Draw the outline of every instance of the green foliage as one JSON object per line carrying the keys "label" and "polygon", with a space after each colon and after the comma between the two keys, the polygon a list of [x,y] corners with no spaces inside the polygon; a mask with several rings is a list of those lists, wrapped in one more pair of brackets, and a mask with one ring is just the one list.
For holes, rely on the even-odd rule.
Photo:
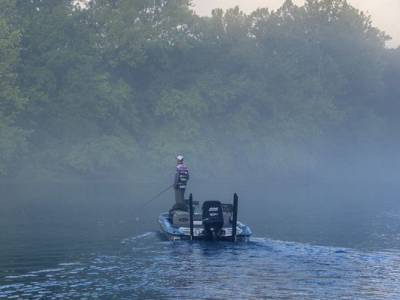
{"label": "green foliage", "polygon": [[21,95],[17,82],[17,65],[19,61],[20,49],[20,31],[13,25],[11,21],[15,15],[15,2],[7,0],[1,2],[0,7],[0,175],[6,174],[10,163],[18,159],[18,154],[20,154],[25,144],[26,131],[23,130],[14,125],[16,117],[24,108],[26,101]]}
{"label": "green foliage", "polygon": [[[0,114],[10,120],[14,120],[16,113],[22,109],[24,104],[24,100],[20,95],[18,87],[16,83],[17,75],[16,69],[19,58],[20,46],[20,32],[9,23],[10,16],[0,14],[0,79]],[[6,2],[1,5],[5,5]],[[9,5],[11,5],[10,1]]]}
{"label": "green foliage", "polygon": [[135,152],[136,144],[129,136],[102,136],[97,138],[91,138],[84,142],[73,145],[71,149],[64,159],[67,165],[82,173],[101,172],[109,172],[122,167],[125,163],[134,161],[134,159],[139,154]]}
{"label": "green foliage", "polygon": [[172,165],[175,153],[185,152],[194,170],[206,174],[251,170],[253,174],[301,172],[315,168],[338,151],[351,152],[376,139],[381,139],[385,132],[399,125],[397,118],[400,74],[399,51],[384,48],[387,36],[372,25],[370,17],[352,7],[345,0],[309,0],[300,8],[288,0],[276,11],[260,9],[247,16],[238,7],[227,10],[215,9],[210,17],[198,17],[191,9],[189,0],[94,0],[82,8],[67,0],[45,0],[22,1],[5,0],[0,3],[0,174],[24,174],[26,169],[57,174],[63,173],[105,177],[117,174],[162,174]]}

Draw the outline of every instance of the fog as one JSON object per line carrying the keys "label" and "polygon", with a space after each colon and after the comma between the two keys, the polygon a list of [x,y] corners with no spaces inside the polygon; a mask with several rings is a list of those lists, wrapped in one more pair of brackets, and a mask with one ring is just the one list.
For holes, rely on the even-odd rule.
{"label": "fog", "polygon": [[[397,133],[400,124],[397,117],[400,73],[400,55],[398,50],[384,48],[387,36],[375,26],[383,13],[390,22],[389,9],[395,13],[394,3],[350,2],[357,8],[369,10],[375,21],[374,25],[358,10],[339,1],[336,6],[322,1],[309,4],[304,11],[289,2],[276,14],[264,10],[251,16],[234,9],[219,12],[212,17],[200,17],[214,6],[229,7],[238,3],[248,13],[263,4],[277,10],[281,1],[212,2],[193,3],[200,16],[193,15],[187,3],[173,3],[159,7],[159,15],[152,10],[144,11],[126,1],[112,8],[97,2],[73,9],[65,4],[33,4],[9,6],[10,12],[28,20],[23,32],[3,14],[8,30],[21,35],[21,40],[10,36],[2,51],[7,54],[8,78],[1,114],[2,156],[0,160],[3,188],[8,184],[22,194],[35,195],[35,182],[40,188],[34,200],[58,198],[57,186],[64,190],[63,199],[70,198],[67,187],[71,186],[71,197],[96,202],[103,194],[112,195],[102,188],[100,193],[90,188],[90,196],[79,196],[79,191],[87,185],[95,187],[110,186],[111,190],[120,185],[122,190],[120,195],[132,211],[170,184],[173,179],[175,156],[183,153],[192,175],[187,193],[192,192],[199,200],[214,199],[230,201],[234,192],[240,193],[244,218],[265,235],[269,230],[263,224],[276,213],[276,229],[289,217],[293,203],[300,207],[298,219],[307,218],[307,211],[313,207],[318,211],[330,206],[346,210],[341,201],[364,207],[379,207],[382,192],[389,202],[397,197],[393,189],[397,183],[399,165]],[[172,204],[172,196],[166,194],[145,211],[150,225],[161,210],[167,210]],[[125,26],[125,18],[136,16],[140,25]],[[61,28],[69,28],[71,34],[56,36]],[[42,33],[42,24],[58,25],[48,28]],[[39,43],[45,34],[47,47]],[[110,20],[99,26],[102,16]],[[33,8],[36,19],[28,18]],[[25,184],[33,191],[24,193]],[[295,239],[295,233],[285,238]]]}
{"label": "fog", "polygon": [[[400,246],[400,205],[398,201],[400,171],[399,142],[400,50],[386,47],[399,45],[398,1],[349,1],[354,7],[342,1],[310,1],[302,9],[288,2],[280,8],[282,1],[194,1],[195,11],[188,1],[89,1],[86,6],[76,7],[69,1],[7,1],[0,2],[0,78],[0,138],[0,298],[17,296],[22,285],[32,297],[32,285],[43,283],[39,290],[66,298],[82,297],[86,285],[96,284],[86,297],[111,297],[101,289],[103,282],[129,293],[134,286],[137,297],[153,298],[163,294],[180,299],[181,281],[167,283],[175,288],[162,290],[168,270],[181,271],[172,262],[179,261],[183,252],[190,272],[209,262],[213,254],[217,261],[226,255],[241,255],[251,267],[276,254],[287,263],[283,268],[297,267],[289,274],[279,273],[277,278],[303,278],[308,270],[319,285],[320,266],[339,272],[325,278],[347,278],[342,270],[352,273],[352,284],[378,264],[382,273],[395,264]],[[239,194],[239,220],[252,227],[254,242],[246,246],[166,243],[155,237],[158,216],[174,205],[173,189],[153,198],[174,182],[177,154],[183,154],[190,173],[186,194],[199,201],[214,200],[231,203],[235,192]],[[398,272],[394,268],[391,281],[371,279],[389,299],[390,284],[399,283]],[[280,265],[260,272],[271,280]],[[356,295],[344,284],[340,283],[345,295]],[[261,4],[278,11],[260,10],[251,14]],[[373,24],[358,9],[367,10],[372,16]],[[306,281],[293,295],[313,285]],[[247,273],[246,278],[256,281],[260,274]],[[323,289],[308,299],[322,299]],[[225,9],[210,15],[210,9],[219,6]],[[73,271],[65,267],[75,263],[82,266]],[[185,284],[191,288],[195,284],[185,277]],[[70,281],[77,284],[68,295]],[[291,290],[278,284],[276,291]],[[261,296],[250,293],[242,298]],[[227,9],[238,4],[241,9]],[[390,43],[385,32],[394,38]],[[136,272],[145,276],[131,277]],[[229,291],[220,298],[229,298]]]}

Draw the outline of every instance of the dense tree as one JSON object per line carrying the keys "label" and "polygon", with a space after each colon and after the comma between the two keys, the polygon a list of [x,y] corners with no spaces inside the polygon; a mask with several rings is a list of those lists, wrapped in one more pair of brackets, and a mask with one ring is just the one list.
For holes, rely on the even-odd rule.
{"label": "dense tree", "polygon": [[21,95],[17,82],[17,65],[19,60],[20,50],[20,31],[16,25],[12,21],[16,15],[15,6],[15,1],[7,0],[0,3],[0,175],[5,174],[10,163],[16,160],[21,153],[24,145],[27,132],[18,127],[15,123],[16,117],[24,107],[26,101]]}
{"label": "dense tree", "polygon": [[369,17],[342,0],[307,0],[304,6],[297,6],[288,0],[277,10],[259,9],[247,16],[238,7],[227,10],[215,9],[210,17],[198,17],[191,9],[189,0],[96,0],[80,2],[64,0],[50,1],[39,0],[19,1],[6,0],[1,2],[0,25],[0,86],[0,172],[21,177],[44,172],[48,175],[62,174],[106,177],[130,174],[163,174],[177,151],[190,155],[193,168],[204,174],[249,170],[251,174],[287,174],[325,167],[330,157],[336,157],[335,163],[362,148],[365,155],[378,155],[396,134],[400,74],[399,51],[385,48],[386,35],[373,26]]}

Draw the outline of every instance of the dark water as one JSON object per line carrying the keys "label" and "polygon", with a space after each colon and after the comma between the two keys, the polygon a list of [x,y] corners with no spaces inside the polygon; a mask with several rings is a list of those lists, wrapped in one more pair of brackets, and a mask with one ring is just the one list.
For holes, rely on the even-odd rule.
{"label": "dark water", "polygon": [[[196,242],[164,242],[157,234],[156,218],[159,212],[168,209],[171,201],[168,195],[145,210],[138,210],[139,202],[131,199],[144,199],[153,192],[152,187],[135,188],[129,185],[113,184],[88,184],[83,187],[63,184],[51,186],[29,185],[23,186],[2,185],[0,224],[0,299],[264,299],[400,299],[400,205],[397,199],[397,188],[393,186],[357,185],[292,185],[290,189],[280,186],[269,187],[267,192],[253,190],[251,194],[245,193],[246,187],[234,186],[240,194],[240,219],[252,227],[254,234],[251,243],[243,244]],[[229,202],[231,186],[227,185],[216,192],[197,187],[195,194],[201,199],[209,199],[210,194]]]}

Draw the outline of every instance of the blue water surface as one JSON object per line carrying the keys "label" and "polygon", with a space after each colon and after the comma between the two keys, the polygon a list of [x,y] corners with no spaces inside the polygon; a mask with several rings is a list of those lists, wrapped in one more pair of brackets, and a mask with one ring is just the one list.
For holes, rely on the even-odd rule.
{"label": "blue water surface", "polygon": [[[388,188],[348,185],[341,188],[332,188],[330,184],[317,189],[313,185],[287,189],[280,187],[273,194],[271,186],[267,190],[270,194],[261,193],[257,196],[241,191],[239,218],[253,229],[254,235],[249,243],[168,241],[161,239],[157,232],[157,218],[159,213],[169,209],[172,199],[168,195],[142,212],[138,208],[139,192],[129,185],[100,185],[80,187],[61,185],[40,188],[36,185],[3,189],[0,214],[0,299],[233,299],[400,299],[400,203],[397,196],[400,192],[397,188]],[[206,188],[198,188],[198,199],[207,199]],[[231,186],[217,198],[230,200]]]}
{"label": "blue water surface", "polygon": [[250,243],[236,244],[225,242],[178,242],[162,241],[156,232],[149,232],[122,240],[115,255],[92,255],[80,261],[60,263],[55,268],[39,270],[16,276],[6,276],[0,288],[0,299],[400,299],[400,252],[389,251],[379,252],[358,251],[344,248],[328,247],[258,238],[253,238]]}

